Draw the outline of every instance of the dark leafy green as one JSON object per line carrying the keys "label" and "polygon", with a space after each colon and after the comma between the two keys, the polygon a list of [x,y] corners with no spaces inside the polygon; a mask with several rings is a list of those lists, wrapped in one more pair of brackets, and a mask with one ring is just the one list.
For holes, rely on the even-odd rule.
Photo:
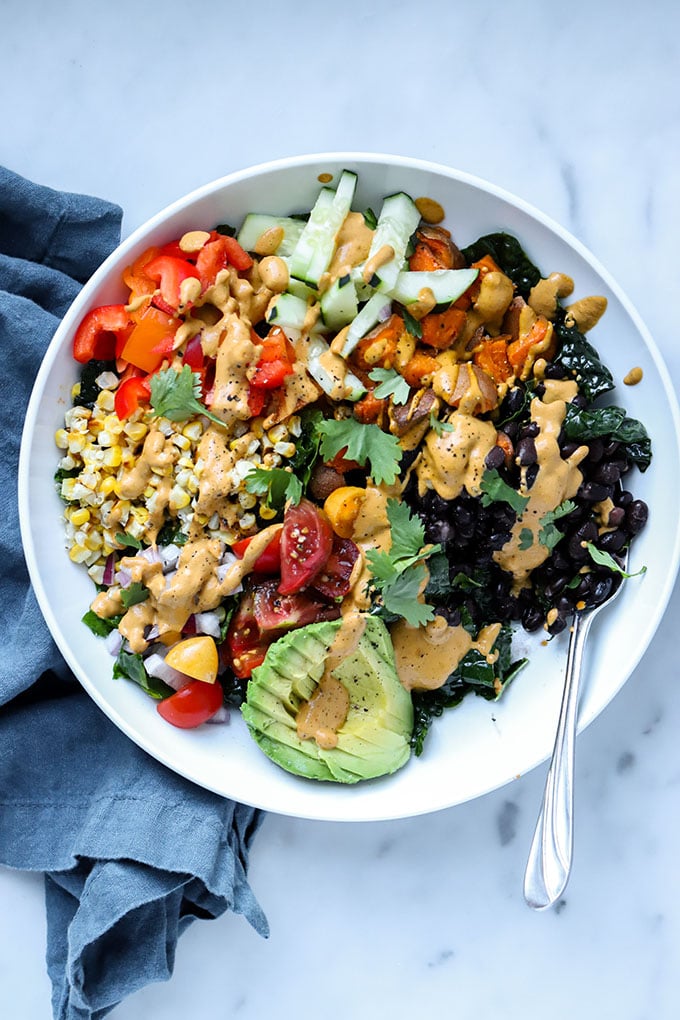
{"label": "dark leafy green", "polygon": [[57,492],[60,497],[65,503],[76,502],[76,501],[66,499],[62,493],[62,483],[65,479],[75,477],[80,473],[81,467],[75,467],[70,469],[59,468],[55,473],[54,477],[54,481]]}
{"label": "dark leafy green", "polygon": [[562,366],[578,383],[580,390],[584,395],[590,404],[600,395],[613,389],[614,385],[612,374],[602,361],[597,351],[576,327],[566,325],[564,311],[560,309],[554,322],[554,328],[558,343],[558,352],[554,359],[555,363]]}
{"label": "dark leafy green", "polygon": [[187,535],[182,532],[182,525],[180,521],[169,519],[162,527],[159,531],[156,540],[158,547],[163,547],[172,544],[179,546],[184,545],[187,541]]}
{"label": "dark leafy green", "polygon": [[90,609],[82,618],[82,622],[98,637],[105,637],[117,628],[122,618],[122,614],[107,618],[100,617]]}
{"label": "dark leafy green", "polygon": [[467,694],[473,692],[489,700],[497,700],[526,663],[526,659],[513,661],[511,648],[512,630],[509,624],[504,624],[493,649],[499,653],[496,662],[492,664],[476,648],[468,652],[440,689],[432,691],[413,693],[414,725],[411,744],[417,757],[422,753],[426,736],[433,718],[441,716],[445,710],[457,706]]}
{"label": "dark leafy green", "polygon": [[301,432],[295,441],[296,451],[290,461],[290,465],[302,484],[305,491],[310,480],[312,469],[317,459],[322,436],[317,427],[324,417],[322,412],[317,409],[305,409],[301,414]]}
{"label": "dark leafy green", "polygon": [[173,689],[159,679],[149,676],[144,667],[142,656],[137,653],[132,653],[121,650],[114,664],[113,671],[113,678],[124,678],[130,680],[140,686],[148,695],[156,700],[162,700],[175,693]]}
{"label": "dark leafy green", "polygon": [[628,457],[644,473],[651,461],[651,440],[643,424],[637,420],[627,417],[625,409],[617,406],[595,407],[583,409],[569,403],[563,425],[567,437],[572,440],[586,442],[591,439],[602,438],[620,442],[624,447]]}
{"label": "dark leafy green", "polygon": [[503,272],[512,280],[521,296],[528,297],[530,291],[538,282],[541,277],[540,271],[530,260],[515,237],[503,231],[482,236],[475,242],[461,251],[469,264],[478,261],[486,255],[490,255]]}
{"label": "dark leafy green", "polygon": [[81,370],[79,394],[74,398],[74,404],[92,409],[101,390],[95,381],[103,372],[115,372],[115,361],[92,360],[85,364]]}

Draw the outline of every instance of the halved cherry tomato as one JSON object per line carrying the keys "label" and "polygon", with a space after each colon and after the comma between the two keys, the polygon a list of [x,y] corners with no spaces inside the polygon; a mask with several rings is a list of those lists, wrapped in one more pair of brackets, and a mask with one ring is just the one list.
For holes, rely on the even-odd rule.
{"label": "halved cherry tomato", "polygon": [[130,318],[124,304],[99,306],[87,313],[76,330],[73,345],[73,356],[78,363],[85,363],[93,359],[102,360],[110,360],[115,357],[116,337],[130,327]]}
{"label": "halved cherry tomato", "polygon": [[311,583],[326,562],[331,552],[333,544],[333,534],[330,524],[313,503],[304,499],[296,506],[290,506],[285,510],[281,542],[281,582],[278,589],[281,594],[290,594],[300,591]]}
{"label": "halved cherry tomato", "polygon": [[188,278],[199,278],[199,273],[196,267],[186,260],[162,254],[149,261],[144,267],[144,273],[157,283],[160,289],[160,296],[163,302],[172,309],[177,309],[180,304],[180,292],[181,284]]}
{"label": "halved cherry tomato", "polygon": [[256,584],[253,589],[254,605],[254,616],[261,635],[268,636],[273,630],[275,638],[282,631],[328,620],[337,619],[340,615],[340,606],[331,605],[316,598],[305,591],[283,596],[279,591],[276,579]]}
{"label": "halved cherry tomato", "polygon": [[148,402],[150,395],[150,385],[146,378],[138,377],[130,377],[119,384],[114,397],[114,409],[119,419],[123,420],[128,418],[139,408],[140,402]]}
{"label": "halved cherry tomato", "polygon": [[313,590],[330,599],[342,599],[350,592],[350,580],[355,564],[360,556],[360,551],[356,544],[350,539],[340,537],[336,535],[334,539],[332,551],[326,563],[313,582]]}
{"label": "halved cherry tomato", "polygon": [[179,728],[194,728],[205,722],[217,713],[223,703],[223,691],[219,683],[211,684],[198,680],[192,680],[182,687],[175,693],[157,704],[157,711],[165,721]]}
{"label": "halved cherry tomato", "polygon": [[[274,574],[279,573],[281,562],[281,532],[280,529],[255,562],[252,569],[253,573],[266,574]],[[237,557],[242,558],[246,550],[252,541],[252,537],[247,537],[236,542],[231,548],[234,553]]]}
{"label": "halved cherry tomato", "polygon": [[225,642],[219,647],[222,660],[233,672],[238,679],[249,678],[253,670],[263,662],[268,648],[273,636],[268,639],[262,637],[254,615],[254,598],[251,590],[242,596],[240,603],[229,624]]}
{"label": "halved cherry tomato", "polygon": [[[157,308],[149,306],[131,332],[120,354],[121,358],[149,373],[155,372],[172,348],[172,342],[180,322]],[[169,339],[169,347],[163,343]]]}

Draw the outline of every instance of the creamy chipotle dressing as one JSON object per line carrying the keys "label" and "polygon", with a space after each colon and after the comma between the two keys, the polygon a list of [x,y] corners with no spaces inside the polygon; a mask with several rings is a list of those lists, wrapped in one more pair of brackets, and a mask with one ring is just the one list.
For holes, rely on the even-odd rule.
{"label": "creamy chipotle dressing", "polygon": [[548,558],[550,550],[538,539],[545,513],[556,509],[564,500],[575,496],[583,477],[578,465],[588,454],[588,446],[580,447],[566,459],[562,459],[558,439],[566,411],[567,402],[573,399],[579,390],[575,381],[544,380],[545,393],[542,399],[534,398],[531,403],[531,418],[540,428],[534,440],[537,456],[538,472],[531,488],[526,486],[526,469],[522,469],[522,480],[518,491],[529,499],[526,507],[513,526],[510,539],[503,548],[494,553],[494,559],[500,567],[513,575],[513,587],[516,592],[528,583],[530,573]]}
{"label": "creamy chipotle dressing", "polygon": [[303,703],[296,716],[296,728],[299,739],[314,739],[320,748],[329,749],[337,746],[339,730],[346,720],[350,706],[350,698],[345,686],[333,675],[333,671],[349,656],[355,651],[365,629],[365,617],[354,609],[345,615],[331,645],[326,658],[323,676],[309,701]]}
{"label": "creamy chipotle dressing", "polygon": [[408,690],[433,690],[441,687],[469,651],[476,649],[491,661],[495,661],[496,655],[492,655],[491,650],[501,630],[501,623],[495,623],[481,629],[475,641],[463,626],[450,626],[442,616],[438,615],[424,627],[413,628],[403,620],[394,625],[391,633],[398,675],[403,686]]}
{"label": "creamy chipotle dressing", "polygon": [[457,497],[464,489],[472,495],[479,495],[481,482],[485,469],[485,457],[496,444],[496,430],[492,423],[480,420],[468,414],[456,412],[449,416],[448,422],[452,427],[451,431],[444,431],[439,435],[432,429],[426,436],[421,457],[416,467],[420,495],[424,496],[429,489],[433,489],[444,499],[451,500]]}

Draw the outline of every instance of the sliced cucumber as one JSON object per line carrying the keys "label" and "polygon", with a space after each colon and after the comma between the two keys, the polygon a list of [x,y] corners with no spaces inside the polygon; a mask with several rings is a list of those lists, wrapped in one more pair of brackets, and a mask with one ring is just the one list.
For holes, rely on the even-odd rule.
{"label": "sliced cucumber", "polygon": [[375,270],[377,280],[374,285],[381,290],[390,293],[395,284],[397,277],[403,266],[408,243],[420,221],[420,214],[412,199],[404,193],[398,193],[385,198],[377,223],[367,261],[369,261],[386,246],[390,246],[394,251],[394,257]]}
{"label": "sliced cucumber", "polygon": [[275,252],[279,256],[290,256],[298,242],[305,226],[305,221],[288,217],[281,217],[265,214],[251,213],[246,216],[237,237],[239,244],[248,252],[255,251],[258,240],[266,231],[279,227],[283,230],[283,237]]}
{"label": "sliced cucumber", "polygon": [[309,306],[307,300],[289,293],[281,293],[269,309],[266,316],[267,321],[273,325],[288,326],[302,330]]}
{"label": "sliced cucumber", "polygon": [[349,274],[335,280],[331,286],[321,297],[320,302],[321,314],[324,323],[329,329],[337,331],[352,321],[358,313],[358,301],[356,287],[352,278]]}
{"label": "sliced cucumber", "polygon": [[403,272],[399,273],[390,294],[396,300],[401,304],[406,305],[417,300],[421,291],[426,288],[432,291],[438,308],[444,308],[449,306],[465,292],[475,280],[478,274],[478,269],[460,269],[458,270],[444,270]]}
{"label": "sliced cucumber", "polygon": [[[317,335],[312,335],[309,342],[307,368],[310,374],[329,397],[333,395],[337,383],[337,379],[321,362],[322,355],[330,353],[330,348],[327,342]],[[344,373],[345,398],[351,401],[358,401],[366,392],[366,388],[354,373],[348,370]]]}
{"label": "sliced cucumber", "polygon": [[316,300],[318,295],[315,289],[310,287],[301,281],[291,277],[286,291],[308,302],[308,304]]}
{"label": "sliced cucumber", "polygon": [[385,294],[375,293],[367,302],[351,323],[341,353],[344,358],[349,356],[362,338],[379,322],[390,305],[390,299]]}
{"label": "sliced cucumber", "polygon": [[[337,234],[350,209],[356,187],[357,175],[350,171],[345,170],[342,174],[335,192],[329,189],[322,189],[291,257],[290,266],[290,275],[297,278],[317,288],[321,277],[328,268],[335,249]],[[332,196],[329,206],[328,192]]]}

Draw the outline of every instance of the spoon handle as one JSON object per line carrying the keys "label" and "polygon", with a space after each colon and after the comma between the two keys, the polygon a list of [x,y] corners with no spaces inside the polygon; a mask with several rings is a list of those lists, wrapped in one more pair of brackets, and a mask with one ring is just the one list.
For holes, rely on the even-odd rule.
{"label": "spoon handle", "polygon": [[560,897],[568,881],[572,860],[574,795],[573,791],[574,757],[580,676],[586,637],[594,614],[576,612],[572,620],[564,687],[555,741],[540,811],[529,855],[524,882],[524,896],[530,907],[539,910],[552,906]]}

